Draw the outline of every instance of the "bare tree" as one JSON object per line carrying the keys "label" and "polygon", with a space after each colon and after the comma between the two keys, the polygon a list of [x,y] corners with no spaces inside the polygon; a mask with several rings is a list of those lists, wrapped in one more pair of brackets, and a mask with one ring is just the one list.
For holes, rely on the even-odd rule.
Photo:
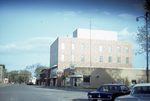
{"label": "bare tree", "polygon": [[[147,45],[146,41],[147,39],[146,38],[148,37],[148,53],[150,50],[150,46],[149,41],[150,43],[150,37],[149,32],[147,37],[147,31],[150,32],[150,0],[146,0],[143,4],[143,7],[146,12],[147,13],[143,16],[137,17],[137,21],[140,20],[138,18],[141,18],[139,17],[144,18],[145,18],[145,22],[146,24],[144,26],[138,27],[138,32],[136,36],[136,42],[139,44],[140,48],[137,52],[136,54],[141,54],[147,51]],[[146,28],[147,27],[149,28]]]}

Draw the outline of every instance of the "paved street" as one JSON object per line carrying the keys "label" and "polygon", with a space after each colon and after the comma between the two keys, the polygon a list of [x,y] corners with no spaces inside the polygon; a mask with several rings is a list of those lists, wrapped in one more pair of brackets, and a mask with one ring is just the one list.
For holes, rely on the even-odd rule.
{"label": "paved street", "polygon": [[70,88],[66,89],[62,87],[53,87],[34,85],[17,84],[4,84],[0,85],[0,101],[88,101],[87,98],[87,92],[91,90],[80,89],[76,89]]}

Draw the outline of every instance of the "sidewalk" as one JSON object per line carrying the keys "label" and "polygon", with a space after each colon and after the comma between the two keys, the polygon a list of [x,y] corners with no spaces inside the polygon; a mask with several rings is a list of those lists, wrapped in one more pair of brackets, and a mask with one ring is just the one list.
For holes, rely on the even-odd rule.
{"label": "sidewalk", "polygon": [[66,87],[68,88],[64,87],[58,87],[52,86],[38,85],[34,85],[41,88],[53,89],[62,90],[72,91],[76,91],[89,92],[96,90],[98,89],[83,88],[78,88]]}

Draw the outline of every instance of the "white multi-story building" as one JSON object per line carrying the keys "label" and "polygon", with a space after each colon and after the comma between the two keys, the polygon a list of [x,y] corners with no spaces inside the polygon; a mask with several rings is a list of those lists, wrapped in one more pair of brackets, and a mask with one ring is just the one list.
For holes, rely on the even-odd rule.
{"label": "white multi-story building", "polygon": [[73,38],[65,37],[58,37],[53,43],[50,48],[50,65],[51,71],[50,76],[51,82],[56,82],[57,84],[57,86],[61,86],[61,78],[60,74],[57,74],[57,70],[62,70],[69,67],[71,65],[77,66],[80,67],[92,67],[90,68],[99,67],[109,67],[128,68],[132,68],[132,43],[130,42],[125,42],[117,41],[117,32],[111,31],[107,31],[82,29],[78,29],[73,32]]}

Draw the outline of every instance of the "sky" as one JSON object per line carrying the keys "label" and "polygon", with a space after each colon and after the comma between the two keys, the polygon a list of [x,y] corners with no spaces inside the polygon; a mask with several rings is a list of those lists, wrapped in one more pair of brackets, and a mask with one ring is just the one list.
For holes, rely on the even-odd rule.
{"label": "sky", "polygon": [[57,37],[67,37],[67,35],[71,38],[73,33],[77,28],[90,29],[90,19],[91,21],[91,29],[96,30],[117,31],[118,35],[118,41],[127,41],[132,42],[132,68],[146,68],[146,53],[139,55],[135,55],[140,48],[136,41],[135,37],[138,31],[138,26],[142,26],[146,23],[142,18],[137,22],[135,17],[142,16],[145,14],[142,4],[145,0],[0,0],[0,64],[3,64],[8,71],[25,69],[29,65],[40,63],[41,65],[49,67],[50,65],[50,45],[55,41]]}

